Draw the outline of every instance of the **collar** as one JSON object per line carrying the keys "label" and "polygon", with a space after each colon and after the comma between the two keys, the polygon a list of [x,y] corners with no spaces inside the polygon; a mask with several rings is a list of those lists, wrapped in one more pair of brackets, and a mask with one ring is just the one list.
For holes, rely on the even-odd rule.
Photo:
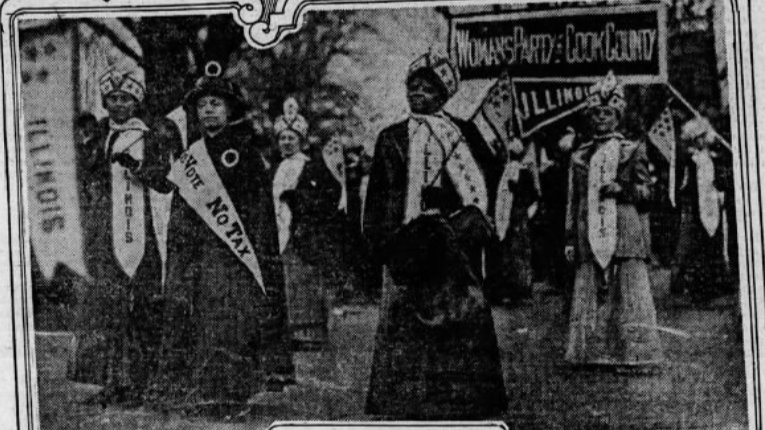
{"label": "collar", "polygon": [[307,161],[310,159],[307,155],[300,151],[299,151],[294,154],[282,160],[283,162],[286,161]]}
{"label": "collar", "polygon": [[110,131],[115,131],[119,132],[131,130],[139,130],[145,132],[149,130],[148,126],[140,119],[136,117],[134,117],[121,124],[116,123],[111,119],[109,119],[108,124]]}

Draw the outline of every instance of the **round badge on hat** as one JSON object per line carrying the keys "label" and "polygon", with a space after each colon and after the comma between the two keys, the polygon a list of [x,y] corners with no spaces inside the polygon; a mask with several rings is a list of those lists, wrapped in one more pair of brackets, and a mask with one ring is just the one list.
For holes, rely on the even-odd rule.
{"label": "round badge on hat", "polygon": [[234,149],[226,149],[221,156],[221,162],[225,167],[230,168],[238,164],[239,160],[239,152]]}
{"label": "round badge on hat", "polygon": [[209,61],[205,66],[205,75],[209,77],[221,77],[223,69],[219,62],[215,61]]}

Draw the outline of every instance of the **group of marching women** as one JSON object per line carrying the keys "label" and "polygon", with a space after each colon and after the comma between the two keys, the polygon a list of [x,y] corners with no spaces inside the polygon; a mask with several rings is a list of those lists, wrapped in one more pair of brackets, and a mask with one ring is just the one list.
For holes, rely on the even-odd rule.
{"label": "group of marching women", "polygon": [[[339,253],[326,249],[341,240],[343,214],[347,204],[343,147],[335,140],[326,144],[314,159],[305,154],[308,126],[292,98],[285,103],[285,112],[275,122],[275,135],[282,157],[272,169],[263,149],[270,146],[244,119],[245,105],[236,86],[215,74],[201,77],[183,101],[189,121],[199,128],[188,134],[197,138],[184,149],[180,126],[166,117],[149,126],[139,117],[145,90],[141,70],[110,70],[99,83],[108,117],[89,129],[80,149],[89,281],[78,298],[76,352],[69,372],[71,379],[105,386],[93,400],[104,403],[147,403],[190,411],[220,413],[242,406],[255,392],[277,391],[294,382],[293,341],[309,347],[319,347],[327,341],[327,315],[332,292],[345,282],[338,264]],[[169,202],[169,217],[160,209]],[[157,237],[167,238],[165,247]]]}
{"label": "group of marching women", "polygon": [[[178,127],[166,118],[148,125],[139,118],[145,88],[138,72],[109,72],[100,82],[107,118],[100,122],[82,157],[89,271],[93,278],[78,304],[77,357],[70,372],[73,379],[105,386],[99,397],[103,402],[155,402],[165,407],[196,411],[240,409],[255,392],[280,390],[296,381],[292,355],[295,345],[320,348],[328,338],[327,318],[334,293],[345,280],[337,266],[342,259],[342,215],[360,206],[346,170],[347,154],[334,138],[320,148],[306,152],[309,127],[294,99],[288,99],[273,128],[281,159],[273,164],[262,149],[270,146],[244,119],[245,106],[235,85],[218,76],[203,76],[184,99],[184,109],[197,129],[184,149]],[[513,258],[513,242],[520,238],[518,206],[527,212],[520,186],[539,190],[539,178],[524,172],[523,145],[516,140],[503,147],[487,144],[474,124],[449,115],[442,108],[459,87],[458,71],[448,59],[430,51],[410,64],[405,83],[410,116],[382,130],[376,143],[363,212],[363,229],[373,264],[382,272],[381,308],[365,412],[376,416],[401,419],[460,419],[500,417],[508,405],[495,330],[484,286],[490,277],[512,283],[520,276],[500,273]],[[663,359],[646,260],[650,255],[647,217],[652,186],[644,143],[631,142],[617,131],[626,105],[623,90],[612,74],[589,96],[586,114],[593,132],[571,153],[564,253],[575,268],[566,359],[571,363],[634,367],[659,364]],[[688,192],[698,196],[709,191],[709,159],[694,152],[700,169],[688,173]],[[167,227],[163,227],[155,203],[173,193]],[[157,231],[167,228],[166,272],[164,282]]]}

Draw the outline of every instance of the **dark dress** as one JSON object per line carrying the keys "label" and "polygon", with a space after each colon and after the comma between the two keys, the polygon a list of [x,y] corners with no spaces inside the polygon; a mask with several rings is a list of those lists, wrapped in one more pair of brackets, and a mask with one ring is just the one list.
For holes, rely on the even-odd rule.
{"label": "dark dress", "polygon": [[[364,225],[378,263],[384,266],[382,303],[366,409],[367,413],[391,419],[432,419],[485,418],[500,415],[507,406],[497,343],[490,310],[482,298],[480,268],[475,265],[474,252],[465,250],[455,239],[453,230],[442,217],[423,216],[412,221],[402,229],[407,183],[408,125],[403,122],[382,130],[377,143],[367,198]],[[483,168],[488,183],[496,183],[499,168],[493,164],[492,155],[472,124],[454,120],[462,131],[479,166]],[[461,199],[446,176],[439,208],[444,215],[461,209]],[[471,310],[465,313],[443,310],[459,303]],[[424,324],[421,318],[432,319],[445,314],[443,322],[435,324]]]}
{"label": "dark dress", "polygon": [[[226,128],[217,136],[204,139],[209,156],[241,219],[244,229],[252,244],[261,269],[267,295],[263,294],[250,271],[184,200],[177,195],[173,200],[168,236],[168,273],[166,291],[167,300],[160,373],[153,387],[154,395],[171,407],[196,408],[206,403],[221,404],[243,402],[253,394],[267,388],[276,388],[293,378],[294,370],[288,344],[283,271],[278,249],[275,218],[269,180],[251,130],[245,125]],[[238,151],[238,162],[223,164],[223,153],[230,150]]]}
{"label": "dark dress", "polygon": [[284,255],[289,321],[293,339],[307,346],[318,346],[328,340],[328,315],[333,299],[345,281],[345,272],[342,266],[342,249],[344,214],[337,209],[341,194],[341,185],[334,177],[319,154],[305,164],[295,189],[287,192],[285,198],[292,212],[291,233]]}
{"label": "dark dress", "polygon": [[521,166],[518,181],[510,183],[510,190],[513,194],[513,198],[510,216],[510,223],[505,238],[497,245],[497,249],[492,252],[487,263],[492,265],[487,278],[487,286],[491,292],[493,301],[506,300],[516,303],[532,296],[533,271],[532,264],[532,241],[531,220],[528,215],[528,211],[532,204],[538,200],[539,194],[534,181],[533,171],[528,166]]}
{"label": "dark dress", "polygon": [[[689,159],[685,169],[686,175],[685,186],[680,189],[679,198],[681,217],[678,241],[673,266],[672,291],[678,293],[687,292],[694,301],[705,301],[734,292],[734,284],[730,266],[730,261],[726,261],[726,247],[724,231],[729,227],[723,223],[722,216],[726,208],[722,206],[718,228],[712,236],[708,234],[701,221],[698,190],[697,171],[693,162]],[[731,161],[722,157],[713,158],[715,166],[714,186],[718,190],[728,190],[732,181],[730,169],[725,163]],[[726,200],[734,197],[726,193]]]}
{"label": "dark dress", "polygon": [[106,395],[117,401],[139,396],[156,366],[156,355],[159,343],[161,278],[161,264],[153,226],[149,186],[165,193],[169,190],[163,176],[167,175],[172,149],[181,143],[177,128],[164,122],[158,123],[144,135],[144,162],[133,173],[135,178],[146,186],[144,193],[145,244],[143,257],[133,276],[129,277],[122,269],[115,256],[112,243],[112,214],[111,163],[105,149],[109,129],[107,120],[103,120],[99,127],[99,136],[82,161],[81,178],[83,185],[83,215],[86,263],[92,282],[83,282],[77,298],[75,323],[77,345],[73,365],[69,370],[69,377],[76,381],[106,386]]}

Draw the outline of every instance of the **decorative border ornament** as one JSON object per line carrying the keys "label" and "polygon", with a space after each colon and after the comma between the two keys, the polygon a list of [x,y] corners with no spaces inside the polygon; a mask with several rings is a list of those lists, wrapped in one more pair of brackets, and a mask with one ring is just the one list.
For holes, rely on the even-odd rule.
{"label": "decorative border ornament", "polygon": [[297,31],[302,23],[302,11],[311,2],[303,0],[245,0],[238,5],[234,18],[237,23],[244,28],[244,33],[246,41],[255,48],[264,49],[273,47],[286,35]]}

